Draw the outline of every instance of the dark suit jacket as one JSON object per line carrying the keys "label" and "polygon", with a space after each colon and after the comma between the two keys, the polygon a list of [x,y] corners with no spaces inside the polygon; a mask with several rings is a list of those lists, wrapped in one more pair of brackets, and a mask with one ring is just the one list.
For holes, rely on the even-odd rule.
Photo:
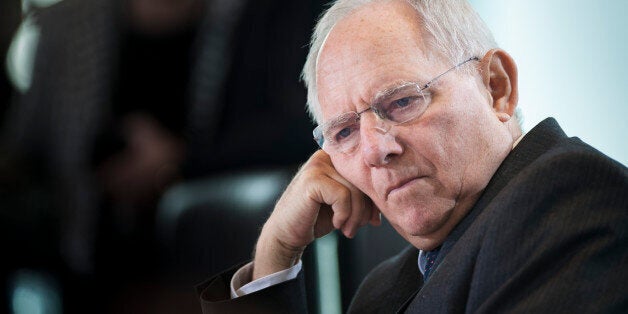
{"label": "dark suit jacket", "polygon": [[[461,221],[443,243],[432,274],[425,283],[417,267],[417,249],[410,247],[377,267],[368,275],[354,297],[349,312],[362,313],[418,312],[441,313],[475,312],[486,313],[516,312],[609,313],[628,311],[628,183],[628,171],[626,167],[610,159],[576,138],[568,138],[553,119],[547,119],[531,130],[504,161],[469,214]],[[233,270],[213,278],[198,286],[204,313],[249,311],[262,312],[303,312],[304,306],[302,277],[234,300],[228,300],[228,286]]]}

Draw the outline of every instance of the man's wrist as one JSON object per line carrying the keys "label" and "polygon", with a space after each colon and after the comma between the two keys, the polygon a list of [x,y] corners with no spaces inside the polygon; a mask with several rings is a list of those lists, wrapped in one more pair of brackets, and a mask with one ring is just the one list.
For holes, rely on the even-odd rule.
{"label": "man's wrist", "polygon": [[252,280],[255,280],[266,276],[289,268],[297,264],[301,257],[303,251],[305,247],[290,247],[273,236],[267,235],[262,232],[255,249],[254,258],[254,266]]}

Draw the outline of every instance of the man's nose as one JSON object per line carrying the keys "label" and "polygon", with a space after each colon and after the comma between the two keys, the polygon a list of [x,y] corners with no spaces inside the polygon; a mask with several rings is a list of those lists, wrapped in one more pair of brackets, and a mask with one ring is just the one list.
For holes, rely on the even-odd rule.
{"label": "man's nose", "polygon": [[371,167],[377,167],[385,165],[389,163],[391,159],[403,152],[403,148],[396,139],[395,135],[390,132],[391,126],[387,122],[380,119],[374,114],[362,119],[362,124],[360,128],[361,151],[364,160],[367,165]]}

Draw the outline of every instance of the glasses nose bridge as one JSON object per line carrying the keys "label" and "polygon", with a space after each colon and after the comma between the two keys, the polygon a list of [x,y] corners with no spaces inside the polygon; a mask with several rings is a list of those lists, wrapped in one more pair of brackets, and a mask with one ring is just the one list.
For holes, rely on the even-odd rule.
{"label": "glasses nose bridge", "polygon": [[389,132],[392,127],[391,121],[381,118],[376,114],[377,117],[369,118],[367,122],[360,127],[359,145],[359,149],[362,155],[369,164],[380,164],[385,156],[389,154],[387,153],[396,141],[396,136],[395,132]]}
{"label": "glasses nose bridge", "polygon": [[[376,131],[381,134],[386,134],[391,129],[392,125],[391,121],[384,117],[375,107],[370,107],[358,113],[359,120],[363,120],[362,115],[371,110],[374,114],[373,125],[365,125],[364,122],[360,121],[360,129],[366,130],[371,129],[377,130]],[[366,122],[367,124],[370,122]],[[363,119],[368,120],[370,119]]]}

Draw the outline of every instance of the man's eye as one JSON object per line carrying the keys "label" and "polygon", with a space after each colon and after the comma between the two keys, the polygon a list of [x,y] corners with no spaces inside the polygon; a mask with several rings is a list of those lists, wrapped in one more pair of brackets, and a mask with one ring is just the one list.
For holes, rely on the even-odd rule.
{"label": "man's eye", "polygon": [[403,108],[409,105],[411,101],[411,97],[404,97],[393,102],[394,108],[389,108],[391,109],[395,109],[394,107],[395,107]]}
{"label": "man's eye", "polygon": [[392,101],[384,108],[384,112],[389,116],[393,116],[397,114],[401,114],[403,112],[410,111],[418,106],[422,106],[421,105],[423,98],[419,96],[409,96],[401,98]]}
{"label": "man's eye", "polygon": [[388,102],[381,112],[383,113],[386,118],[397,122],[401,122],[412,118],[416,115],[421,113],[425,109],[426,101],[424,95],[409,95],[407,96],[398,98],[394,100]]}
{"label": "man's eye", "polygon": [[352,131],[349,127],[346,127],[337,132],[335,138],[337,141],[341,141],[351,135]]}
{"label": "man's eye", "polygon": [[359,130],[359,124],[351,124],[353,125],[349,125],[342,127],[337,128],[332,134],[333,134],[333,141],[337,143],[345,143],[354,139]]}

